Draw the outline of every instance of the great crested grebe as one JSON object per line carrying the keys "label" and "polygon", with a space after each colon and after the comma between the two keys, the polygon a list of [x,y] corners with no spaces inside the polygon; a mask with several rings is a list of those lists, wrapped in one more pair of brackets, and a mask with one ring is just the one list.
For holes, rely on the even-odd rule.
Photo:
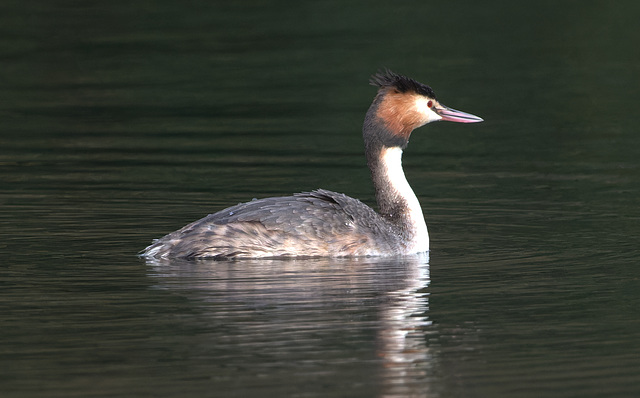
{"label": "great crested grebe", "polygon": [[297,193],[292,196],[266,198],[239,204],[209,215],[155,241],[143,251],[142,256],[156,258],[246,258],[332,256],[383,256],[416,254],[429,251],[429,237],[421,207],[403,172],[401,158],[412,131],[430,122],[442,120],[465,123],[482,122],[482,118],[448,108],[440,103],[430,87],[412,79],[387,70],[372,76],[370,83],[379,89],[365,117],[363,128],[365,151],[375,190],[379,213],[358,200],[339,193],[321,189],[310,192]]}

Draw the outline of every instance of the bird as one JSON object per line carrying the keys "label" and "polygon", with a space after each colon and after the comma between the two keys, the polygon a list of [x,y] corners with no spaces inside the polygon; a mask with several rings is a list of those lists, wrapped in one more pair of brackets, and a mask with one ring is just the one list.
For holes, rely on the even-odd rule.
{"label": "bird", "polygon": [[402,155],[414,130],[426,124],[437,121],[468,123],[483,122],[482,118],[468,113],[448,108],[439,101],[431,87],[385,68],[371,76],[370,81],[378,90],[365,116],[363,127],[363,137],[366,158],[374,188],[378,211],[357,200],[344,194],[322,189],[285,196],[257,199],[226,208],[187,225],[180,229],[154,241],[140,253],[141,257],[159,259],[216,259],[333,257],[378,256],[396,256],[413,255],[429,251],[429,236],[421,205],[403,173]]}

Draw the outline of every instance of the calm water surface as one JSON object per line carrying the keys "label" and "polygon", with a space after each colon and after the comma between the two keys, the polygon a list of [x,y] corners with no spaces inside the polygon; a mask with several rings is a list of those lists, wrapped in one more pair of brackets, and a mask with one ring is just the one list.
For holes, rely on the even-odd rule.
{"label": "calm water surface", "polygon": [[[632,48],[640,39],[637,2],[579,2],[411,4],[320,2],[160,2],[133,5],[128,2],[8,1],[0,5],[0,390],[3,397],[191,396],[404,397],[640,397],[640,289],[638,263],[640,168],[638,120],[640,57]],[[484,117],[484,124],[433,124],[415,132],[404,158],[405,171],[423,206],[433,241],[429,257],[217,262],[147,262],[135,257],[150,241],[207,214],[244,200],[324,187],[374,203],[359,130],[375,90],[367,85],[368,76],[384,65],[432,85],[444,104]]]}

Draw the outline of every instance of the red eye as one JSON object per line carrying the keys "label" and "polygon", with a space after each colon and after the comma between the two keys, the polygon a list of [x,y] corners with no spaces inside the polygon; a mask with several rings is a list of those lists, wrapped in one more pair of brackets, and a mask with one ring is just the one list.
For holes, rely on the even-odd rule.
{"label": "red eye", "polygon": [[434,107],[433,106],[433,101],[429,100],[427,103],[427,106],[430,108]]}

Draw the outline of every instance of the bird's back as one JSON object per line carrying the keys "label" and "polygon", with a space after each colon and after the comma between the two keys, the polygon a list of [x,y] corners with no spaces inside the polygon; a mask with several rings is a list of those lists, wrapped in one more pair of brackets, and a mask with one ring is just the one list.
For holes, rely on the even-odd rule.
{"label": "bird's back", "polygon": [[292,196],[267,198],[239,204],[209,215],[157,240],[144,251],[143,256],[162,258],[166,257],[203,258],[286,257],[313,256],[356,256],[396,254],[400,251],[401,240],[391,224],[362,202],[342,194],[325,190],[299,193]]}

